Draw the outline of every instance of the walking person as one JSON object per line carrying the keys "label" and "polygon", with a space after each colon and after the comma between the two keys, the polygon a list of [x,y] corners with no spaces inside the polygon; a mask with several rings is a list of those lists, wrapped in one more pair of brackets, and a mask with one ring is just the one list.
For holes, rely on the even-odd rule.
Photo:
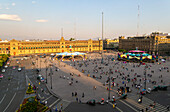
{"label": "walking person", "polygon": [[63,108],[63,104],[61,104],[60,107],[60,111],[62,112]]}
{"label": "walking person", "polygon": [[73,98],[74,94],[72,91],[72,96]]}
{"label": "walking person", "polygon": [[168,104],[167,109],[169,112],[169,106]]}
{"label": "walking person", "polygon": [[84,98],[84,91],[82,94],[82,98]]}
{"label": "walking person", "polygon": [[77,96],[77,92],[75,92],[75,98]]}

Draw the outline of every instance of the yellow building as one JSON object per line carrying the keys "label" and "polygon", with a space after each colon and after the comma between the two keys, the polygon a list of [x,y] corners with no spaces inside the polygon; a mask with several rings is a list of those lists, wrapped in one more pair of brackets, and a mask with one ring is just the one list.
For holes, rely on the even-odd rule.
{"label": "yellow building", "polygon": [[146,52],[153,54],[151,53],[155,53],[156,55],[157,51],[159,55],[163,55],[167,54],[168,55],[169,50],[170,52],[170,45],[169,47],[170,41],[170,36],[167,34],[156,32],[154,32],[148,36],[134,37],[126,37],[128,38],[122,37],[124,36],[119,37],[119,49],[123,49],[127,50],[127,51],[136,49],[136,47],[141,50],[148,51]]}
{"label": "yellow building", "polygon": [[103,47],[105,47],[102,49],[113,49],[118,47],[119,45],[119,39],[112,39],[114,40],[110,39],[106,39],[102,42],[104,43]]}
{"label": "yellow building", "polygon": [[72,52],[76,51],[83,52],[93,52],[102,50],[103,44],[102,40],[90,40],[92,39],[86,40],[79,40],[73,41],[65,40],[63,37],[59,40],[52,40],[34,41],[21,41],[13,39],[9,41],[0,41],[0,54],[9,54],[15,56],[23,55],[36,54],[42,54],[52,53],[67,52],[71,51]]}

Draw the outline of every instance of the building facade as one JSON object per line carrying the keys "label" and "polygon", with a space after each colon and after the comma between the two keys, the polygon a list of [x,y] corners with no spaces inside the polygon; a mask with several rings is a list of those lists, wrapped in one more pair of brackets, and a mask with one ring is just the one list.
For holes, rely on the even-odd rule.
{"label": "building facade", "polygon": [[109,39],[105,39],[104,41],[103,39],[103,49],[107,49],[105,50],[110,49],[117,49],[119,46],[119,39],[112,39],[114,40]]}
{"label": "building facade", "polygon": [[170,50],[170,45],[169,47],[170,41],[170,36],[161,34],[158,32],[153,32],[152,34],[148,36],[134,37],[127,37],[126,40],[124,36],[119,37],[119,49],[123,49],[127,50],[127,51],[136,49],[137,48],[141,50],[147,51],[147,52],[152,54],[152,53],[156,54],[157,53],[160,55],[168,55]]}
{"label": "building facade", "polygon": [[0,41],[0,54],[9,54],[13,56],[18,56],[34,54],[46,54],[51,53],[68,52],[76,52],[74,51],[83,52],[92,52],[101,51],[103,48],[103,44],[102,40],[90,40],[92,39],[86,40],[79,40],[73,41],[65,40],[63,37],[59,40],[52,40],[34,41],[21,41],[13,39],[9,41]]}

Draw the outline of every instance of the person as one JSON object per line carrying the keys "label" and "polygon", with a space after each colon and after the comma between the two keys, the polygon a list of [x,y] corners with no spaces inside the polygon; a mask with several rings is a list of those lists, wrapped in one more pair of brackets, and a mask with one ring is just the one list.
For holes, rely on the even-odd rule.
{"label": "person", "polygon": [[78,102],[78,97],[76,97],[76,101]]}
{"label": "person", "polygon": [[153,107],[154,109],[156,105],[156,102],[154,100]]}
{"label": "person", "polygon": [[169,106],[168,104],[167,109],[169,112]]}
{"label": "person", "polygon": [[73,98],[74,94],[72,91],[72,96]]}
{"label": "person", "polygon": [[148,111],[148,108],[144,109],[146,110],[146,112]]}
{"label": "person", "polygon": [[94,86],[95,91],[96,90],[96,86]]}
{"label": "person", "polygon": [[75,92],[75,96],[77,96],[77,92]]}
{"label": "person", "polygon": [[58,112],[57,106],[56,105],[55,111]]}
{"label": "person", "polygon": [[115,99],[115,98],[114,94],[112,98]]}
{"label": "person", "polygon": [[45,101],[45,105],[47,105],[47,101]]}
{"label": "person", "polygon": [[60,110],[62,111],[63,107],[62,103],[60,106]]}
{"label": "person", "polygon": [[84,98],[84,91],[82,94],[82,98]]}

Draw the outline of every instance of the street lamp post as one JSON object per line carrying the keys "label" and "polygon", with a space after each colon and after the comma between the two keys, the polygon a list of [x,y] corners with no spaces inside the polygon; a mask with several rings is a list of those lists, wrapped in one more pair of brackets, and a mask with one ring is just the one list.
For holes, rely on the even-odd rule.
{"label": "street lamp post", "polygon": [[102,50],[101,57],[102,55],[101,64],[103,64],[103,11],[102,13]]}
{"label": "street lamp post", "polygon": [[47,65],[47,61],[46,64],[46,84],[47,82],[47,69],[48,71]]}
{"label": "street lamp post", "polygon": [[110,78],[111,70],[110,68],[109,77],[109,89],[108,96],[108,100],[110,100]]}
{"label": "street lamp post", "polygon": [[146,91],[146,65],[145,67],[144,73],[145,77],[144,88]]}
{"label": "street lamp post", "polygon": [[37,70],[38,68],[38,58],[36,59],[37,61]]}
{"label": "street lamp post", "polygon": [[40,59],[40,72],[41,70],[41,57]]}
{"label": "street lamp post", "polygon": [[51,85],[51,90],[52,88],[52,64],[50,64],[50,73]]}

